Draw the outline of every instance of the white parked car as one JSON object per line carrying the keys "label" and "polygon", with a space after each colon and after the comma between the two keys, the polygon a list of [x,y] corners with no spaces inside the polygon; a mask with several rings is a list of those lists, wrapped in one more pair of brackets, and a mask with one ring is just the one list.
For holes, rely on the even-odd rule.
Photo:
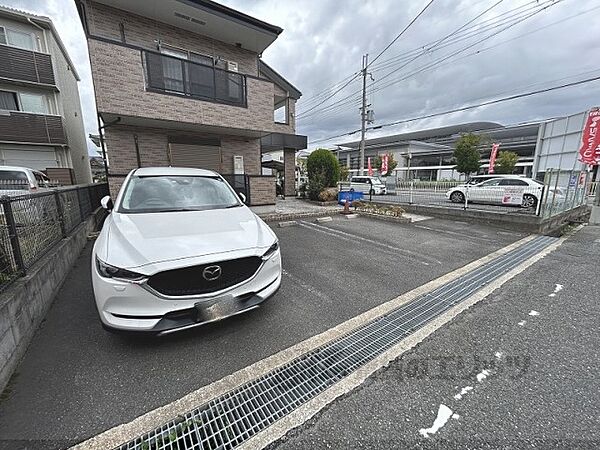
{"label": "white parked car", "polygon": [[110,331],[141,331],[163,334],[212,322],[254,309],[278,290],[282,275],[281,257],[277,237],[269,227],[245,205],[227,182],[215,172],[200,169],[168,168],[143,168],[132,171],[127,177],[113,205],[109,197],[102,198],[102,205],[110,211],[93,249],[91,265],[93,288],[97,307],[103,326]]}
{"label": "white parked car", "polygon": [[378,177],[370,176],[352,176],[350,182],[350,188],[357,192],[362,192],[368,196],[370,192],[374,195],[383,195],[387,194],[387,190],[386,186]]}
{"label": "white parked car", "polygon": [[14,196],[37,192],[48,188],[50,180],[41,172],[26,167],[10,166],[0,166],[0,196],[5,195]]}
{"label": "white parked car", "polygon": [[485,203],[501,205],[509,204],[513,204],[507,197],[507,193],[522,190],[522,197],[521,206],[527,208],[535,208],[543,193],[544,184],[536,180],[513,175],[499,178],[493,178],[474,185],[466,184],[460,185],[452,188],[446,192],[446,197],[451,201],[457,203],[464,203],[468,191],[468,201],[475,203]]}

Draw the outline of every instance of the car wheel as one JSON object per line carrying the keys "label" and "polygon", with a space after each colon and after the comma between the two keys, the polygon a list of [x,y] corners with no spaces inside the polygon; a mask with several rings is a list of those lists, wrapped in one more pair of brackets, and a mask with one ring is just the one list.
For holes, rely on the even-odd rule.
{"label": "car wheel", "polygon": [[535,196],[528,194],[524,194],[521,206],[525,208],[532,208],[536,206],[537,204],[537,199]]}
{"label": "car wheel", "polygon": [[453,191],[450,196],[450,200],[454,203],[464,203],[465,199],[465,197],[463,193],[459,191]]}

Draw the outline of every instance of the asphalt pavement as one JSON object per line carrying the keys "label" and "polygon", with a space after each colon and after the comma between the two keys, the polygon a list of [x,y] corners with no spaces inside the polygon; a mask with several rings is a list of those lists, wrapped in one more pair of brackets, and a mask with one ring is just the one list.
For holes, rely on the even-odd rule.
{"label": "asphalt pavement", "polygon": [[457,317],[448,325],[439,329],[423,342],[374,375],[358,389],[333,403],[301,428],[295,429],[274,446],[279,449],[364,448],[384,449],[397,448],[483,448],[600,449],[600,356],[599,303],[600,228],[588,226],[563,243],[561,247],[504,285],[490,296]]}
{"label": "asphalt pavement", "polygon": [[323,331],[442,275],[522,238],[521,234],[486,226],[436,219],[409,224],[396,224],[361,218],[350,220],[336,216],[333,222],[317,225],[307,220],[294,227],[274,228],[280,240],[285,273],[280,291],[262,307],[249,313],[215,324],[161,338],[132,338],[109,334],[101,328],[94,305],[90,281],[90,242],[69,274],[45,320],[36,334],[23,361],[0,400],[0,448],[14,450],[58,449],[66,447],[177,399],[190,392]]}

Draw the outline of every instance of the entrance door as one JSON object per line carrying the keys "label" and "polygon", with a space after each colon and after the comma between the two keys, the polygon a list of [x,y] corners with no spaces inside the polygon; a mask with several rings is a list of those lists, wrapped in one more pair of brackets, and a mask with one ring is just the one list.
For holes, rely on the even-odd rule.
{"label": "entrance door", "polygon": [[169,143],[170,155],[170,159],[172,167],[180,167],[201,168],[220,172],[221,158],[221,149],[219,146],[199,145],[181,144]]}

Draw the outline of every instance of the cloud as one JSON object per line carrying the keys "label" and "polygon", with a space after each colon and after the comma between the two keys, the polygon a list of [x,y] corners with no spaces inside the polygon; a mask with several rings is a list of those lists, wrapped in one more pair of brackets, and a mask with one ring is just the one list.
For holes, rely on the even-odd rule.
{"label": "cloud", "polygon": [[[569,0],[556,0],[553,6],[481,43],[476,43],[484,34],[480,34],[453,46],[428,52],[402,69],[391,61],[383,66],[386,60],[439,40],[499,1],[436,0],[423,16],[371,67],[375,81],[367,99],[375,111],[376,125],[445,110],[499,96],[540,88],[583,77],[572,77],[587,72],[586,76],[600,75],[600,63],[596,62],[600,46],[594,32],[600,28],[600,5]],[[362,0],[307,0],[292,2],[276,0],[220,0],[226,5],[285,29],[281,36],[264,53],[263,58],[304,93],[297,106],[298,113],[305,111],[332,92],[326,89],[360,70],[362,54],[369,53],[371,61],[425,5],[428,1]],[[492,121],[508,124],[563,115],[584,110],[600,102],[600,81],[580,86],[483,108],[369,132],[368,138],[400,131],[470,121]],[[79,86],[86,132],[97,133],[94,97],[85,39],[73,0],[26,0],[3,0],[5,5],[52,17],[82,79]],[[355,79],[330,101],[298,120],[297,133],[308,135],[311,141],[356,130],[360,127],[360,79]],[[476,23],[506,18],[548,1],[504,0]],[[472,43],[471,48],[438,65],[401,80],[419,69]],[[324,113],[322,108],[336,103],[348,95],[348,103]],[[324,142],[327,146],[359,136],[355,135]],[[373,92],[389,81],[398,81],[384,89]],[[395,74],[382,78],[396,69]]]}

